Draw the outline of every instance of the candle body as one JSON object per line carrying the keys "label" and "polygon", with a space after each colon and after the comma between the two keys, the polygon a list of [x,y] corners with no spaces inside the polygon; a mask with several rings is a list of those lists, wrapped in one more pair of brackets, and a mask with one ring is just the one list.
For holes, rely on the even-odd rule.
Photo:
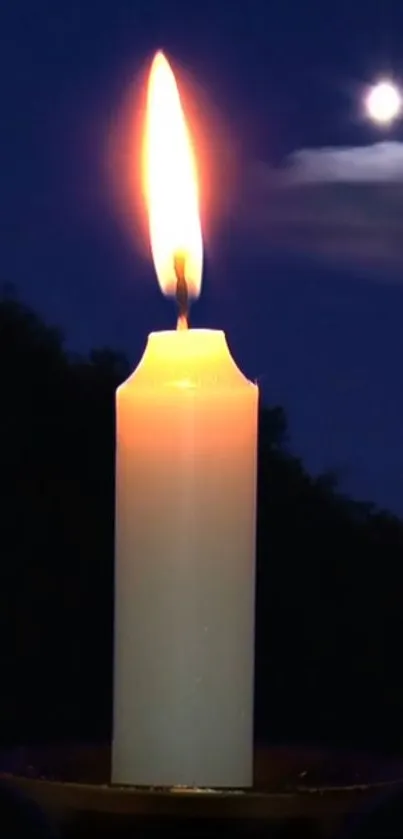
{"label": "candle body", "polygon": [[114,694],[112,781],[123,784],[240,787],[252,785],[253,761],[253,706],[257,425],[258,389],[241,374],[230,355],[223,332],[204,330],[151,333],[142,361],[131,377],[117,390]]}

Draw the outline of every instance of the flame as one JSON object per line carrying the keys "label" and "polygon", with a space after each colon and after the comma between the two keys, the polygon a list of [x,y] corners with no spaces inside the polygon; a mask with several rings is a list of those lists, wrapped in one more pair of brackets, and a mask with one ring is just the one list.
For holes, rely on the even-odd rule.
{"label": "flame", "polygon": [[144,160],[144,185],[148,209],[151,250],[159,284],[164,294],[174,295],[176,291],[175,258],[184,259],[184,269],[189,297],[199,297],[201,287],[203,251],[199,206],[198,178],[191,140],[183,112],[179,93],[173,72],[163,53],[159,52],[155,55],[151,68],[148,86]]}

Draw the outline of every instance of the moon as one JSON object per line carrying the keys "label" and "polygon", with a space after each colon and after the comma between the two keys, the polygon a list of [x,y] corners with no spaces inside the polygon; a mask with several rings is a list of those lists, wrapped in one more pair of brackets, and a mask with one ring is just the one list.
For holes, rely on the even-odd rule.
{"label": "moon", "polygon": [[367,94],[365,101],[365,108],[368,118],[373,122],[385,126],[389,125],[393,122],[400,116],[402,109],[402,95],[398,87],[390,81],[384,80],[374,84]]}

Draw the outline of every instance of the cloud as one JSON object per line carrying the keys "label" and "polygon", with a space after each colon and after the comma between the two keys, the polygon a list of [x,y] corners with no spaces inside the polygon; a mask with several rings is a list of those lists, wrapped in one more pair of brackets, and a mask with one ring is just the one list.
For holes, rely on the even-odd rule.
{"label": "cloud", "polygon": [[329,263],[343,265],[354,270],[358,269],[377,278],[395,280],[403,271],[403,143],[391,142],[358,148],[339,148],[307,149],[294,152],[282,168],[272,169],[264,164],[257,165],[251,175],[246,196],[244,219],[249,231],[265,247],[277,247],[308,255]]}
{"label": "cloud", "polygon": [[330,182],[359,183],[400,182],[403,186],[403,143],[393,142],[383,142],[370,146],[353,148],[349,147],[341,148],[306,149],[295,152],[289,157],[286,174],[291,183],[319,183]]}

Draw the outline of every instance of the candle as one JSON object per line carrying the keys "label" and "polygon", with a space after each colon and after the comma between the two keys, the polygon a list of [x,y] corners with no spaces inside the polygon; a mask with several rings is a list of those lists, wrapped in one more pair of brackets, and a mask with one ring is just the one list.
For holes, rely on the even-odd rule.
{"label": "candle", "polygon": [[202,242],[198,209],[197,175],[191,146],[173,73],[161,52],[154,59],[150,77],[147,112],[146,183],[152,249],[157,275],[164,293],[176,293],[179,307],[178,329],[149,335],[143,357],[133,375],[117,390],[115,598],[114,699],[112,774],[113,783],[156,786],[247,787],[253,783],[253,708],[257,409],[258,389],[243,376],[232,358],[223,331],[187,328],[188,300],[200,292],[202,265]]}

